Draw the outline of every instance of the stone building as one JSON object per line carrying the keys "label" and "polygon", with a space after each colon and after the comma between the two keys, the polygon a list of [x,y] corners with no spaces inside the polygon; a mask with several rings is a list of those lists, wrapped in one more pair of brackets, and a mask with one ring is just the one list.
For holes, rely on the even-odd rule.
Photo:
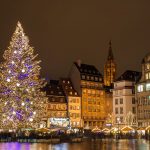
{"label": "stone building", "polygon": [[135,84],[138,80],[140,77],[140,72],[135,71],[127,70],[114,82],[113,97],[113,112],[115,120],[115,122],[114,120],[116,126],[118,125],[122,126],[127,125],[137,126],[137,105],[135,97]]}
{"label": "stone building", "polygon": [[76,61],[78,62],[73,63],[70,73],[70,78],[76,91],[78,92],[81,97],[81,113],[83,121],[83,127],[86,127],[91,129],[97,126],[101,128],[105,120],[106,115],[105,106],[105,91],[103,87],[103,78],[101,74],[96,68],[95,66],[81,63],[81,61]]}
{"label": "stone building", "polygon": [[69,127],[69,120],[67,112],[67,102],[66,97],[61,85],[60,85],[58,80],[51,80],[49,84],[47,84],[47,86],[45,88],[46,93],[48,98],[47,107],[47,116],[46,114],[47,118],[47,127],[67,127],[65,128]]}
{"label": "stone building", "polygon": [[142,63],[142,74],[141,78],[137,84],[136,85],[136,98],[138,103],[137,107],[138,115],[138,126],[141,127],[146,127],[150,125],[150,53],[148,54],[143,58]]}
{"label": "stone building", "polygon": [[74,88],[70,79],[68,78],[63,78],[60,80],[60,84],[61,84],[67,100],[67,109],[68,107],[67,111],[70,124],[70,127],[73,128],[81,128],[82,126],[81,111],[81,98],[77,92]]}

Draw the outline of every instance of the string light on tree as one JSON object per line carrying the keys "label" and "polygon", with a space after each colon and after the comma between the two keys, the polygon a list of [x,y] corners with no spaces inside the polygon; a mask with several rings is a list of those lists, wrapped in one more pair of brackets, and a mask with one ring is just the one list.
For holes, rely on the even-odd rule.
{"label": "string light on tree", "polygon": [[18,22],[16,29],[12,37],[10,44],[8,48],[4,53],[3,58],[4,56],[4,61],[1,65],[0,82],[1,89],[0,94],[1,100],[0,98],[1,110],[1,128],[16,128],[35,127],[41,120],[45,110],[44,108],[44,104],[47,99],[45,93],[40,90],[45,86],[45,84],[44,80],[39,78],[40,76],[40,69],[41,69],[39,65],[40,61],[36,60],[38,56],[34,54],[34,51],[32,47],[30,47],[28,38],[24,33],[23,29],[20,23]]}

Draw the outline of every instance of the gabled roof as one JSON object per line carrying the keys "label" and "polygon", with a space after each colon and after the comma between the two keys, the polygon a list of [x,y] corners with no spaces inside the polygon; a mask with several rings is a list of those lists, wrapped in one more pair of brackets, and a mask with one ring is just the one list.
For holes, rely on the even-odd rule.
{"label": "gabled roof", "polygon": [[44,89],[45,89],[47,95],[50,96],[50,95],[57,96],[65,96],[64,92],[61,85],[59,84],[59,80],[50,80],[50,82],[46,85]]}
{"label": "gabled roof", "polygon": [[123,80],[136,82],[139,81],[140,77],[141,79],[141,72],[140,72],[129,70],[125,71],[116,81],[122,81]]}
{"label": "gabled roof", "polygon": [[75,64],[81,74],[85,74],[97,76],[102,76],[100,72],[98,70],[94,65],[83,64],[83,63],[79,65],[75,62],[74,64]]}
{"label": "gabled roof", "polygon": [[76,90],[75,90],[71,81],[69,78],[61,78],[61,84],[64,91],[66,95],[66,96],[70,96],[79,97],[79,96]]}

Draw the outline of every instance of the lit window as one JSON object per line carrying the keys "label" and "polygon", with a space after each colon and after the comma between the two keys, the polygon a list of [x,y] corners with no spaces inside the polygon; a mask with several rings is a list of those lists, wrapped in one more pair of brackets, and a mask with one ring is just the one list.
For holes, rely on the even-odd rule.
{"label": "lit window", "polygon": [[150,67],[148,63],[146,66],[147,69],[150,69]]}
{"label": "lit window", "polygon": [[142,86],[144,85],[138,85],[138,89],[137,87],[138,92],[142,92],[144,87]]}
{"label": "lit window", "polygon": [[148,73],[146,73],[146,79],[149,79]]}
{"label": "lit window", "polygon": [[146,86],[146,91],[150,90],[150,83],[147,83]]}
{"label": "lit window", "polygon": [[89,80],[89,76],[87,76],[87,80]]}
{"label": "lit window", "polygon": [[82,75],[82,79],[85,79],[85,75]]}
{"label": "lit window", "polygon": [[92,75],[91,80],[94,80],[94,77]]}
{"label": "lit window", "polygon": [[95,81],[98,81],[98,77],[95,77]]}

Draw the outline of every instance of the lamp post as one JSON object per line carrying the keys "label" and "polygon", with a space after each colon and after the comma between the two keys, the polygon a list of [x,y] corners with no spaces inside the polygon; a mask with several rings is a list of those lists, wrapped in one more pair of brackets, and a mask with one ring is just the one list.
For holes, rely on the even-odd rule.
{"label": "lamp post", "polygon": [[119,139],[119,129],[120,117],[117,117],[118,129],[118,134],[117,139]]}

